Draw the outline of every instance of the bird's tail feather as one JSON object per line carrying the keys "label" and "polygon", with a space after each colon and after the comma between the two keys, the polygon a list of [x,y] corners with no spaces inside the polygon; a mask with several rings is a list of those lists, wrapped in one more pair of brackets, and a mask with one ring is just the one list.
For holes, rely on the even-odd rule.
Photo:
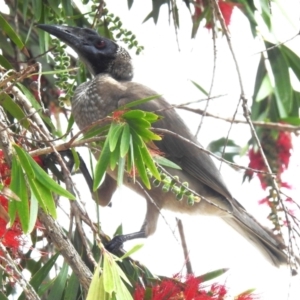
{"label": "bird's tail feather", "polygon": [[237,209],[235,209],[232,215],[223,218],[224,221],[239,233],[243,236],[251,243],[255,245],[261,251],[264,256],[276,266],[285,265],[288,263],[288,258],[286,253],[282,250],[286,247],[280,237],[276,236],[269,230],[265,228],[260,224],[249,214],[244,210],[241,212]]}

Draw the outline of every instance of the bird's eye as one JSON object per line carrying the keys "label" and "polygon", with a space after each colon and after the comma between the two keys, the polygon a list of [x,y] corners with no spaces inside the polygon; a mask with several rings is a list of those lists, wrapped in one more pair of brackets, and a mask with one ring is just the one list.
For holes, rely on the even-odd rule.
{"label": "bird's eye", "polygon": [[99,49],[103,49],[106,45],[105,41],[101,40],[100,40],[95,43],[95,47]]}

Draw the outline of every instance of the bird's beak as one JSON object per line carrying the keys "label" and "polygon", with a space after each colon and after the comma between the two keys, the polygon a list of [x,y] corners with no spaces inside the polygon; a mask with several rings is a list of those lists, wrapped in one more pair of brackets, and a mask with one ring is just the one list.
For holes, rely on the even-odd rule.
{"label": "bird's beak", "polygon": [[54,25],[38,24],[37,26],[38,28],[43,30],[56,37],[66,44],[75,49],[80,46],[80,42],[82,34],[82,29],[77,27],[73,27],[61,25]]}

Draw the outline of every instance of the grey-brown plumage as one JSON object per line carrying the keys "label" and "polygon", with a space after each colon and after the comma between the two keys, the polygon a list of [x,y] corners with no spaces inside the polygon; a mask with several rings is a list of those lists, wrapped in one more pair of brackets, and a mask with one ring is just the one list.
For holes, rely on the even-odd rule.
{"label": "grey-brown plumage", "polygon": [[[265,256],[277,266],[287,263],[287,257],[284,251],[285,247],[281,240],[258,223],[232,196],[225,184],[218,170],[209,155],[195,147],[171,135],[166,134],[161,141],[156,143],[157,147],[164,153],[167,158],[180,166],[182,170],[168,169],[173,176],[178,176],[182,182],[188,182],[190,188],[202,196],[201,201],[193,206],[189,206],[186,201],[176,201],[174,194],[170,192],[164,194],[160,188],[153,188],[147,192],[155,202],[156,206],[147,198],[137,184],[127,180],[123,182],[131,189],[144,196],[147,200],[147,211],[144,224],[141,231],[133,234],[125,235],[112,241],[111,248],[117,247],[126,240],[137,237],[147,237],[155,232],[159,213],[157,207],[191,214],[198,214],[219,216],[247,239],[260,249]],[[126,103],[158,94],[156,92],[143,85],[131,81],[133,74],[133,70],[129,53],[112,41],[100,36],[94,30],[66,26],[46,25],[37,25],[42,29],[57,37],[74,49],[93,75],[95,76],[92,80],[82,84],[76,89],[72,102],[72,111],[76,122],[81,130],[93,122],[105,117],[113,111]],[[152,125],[158,128],[164,128],[174,132],[200,145],[190,132],[175,110],[161,97],[138,106],[141,110],[158,112],[163,118]],[[116,182],[111,179],[116,178],[116,174],[108,169],[104,185],[107,192],[101,186],[99,194],[101,204],[106,206],[109,202],[116,188]]]}

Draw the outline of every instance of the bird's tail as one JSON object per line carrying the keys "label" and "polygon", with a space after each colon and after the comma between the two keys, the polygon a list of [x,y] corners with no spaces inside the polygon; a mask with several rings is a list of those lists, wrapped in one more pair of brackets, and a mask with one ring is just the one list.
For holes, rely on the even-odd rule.
{"label": "bird's tail", "polygon": [[284,250],[286,247],[282,240],[279,236],[275,236],[271,231],[265,228],[260,224],[248,213],[244,210],[239,208],[234,208],[232,215],[223,218],[223,220],[243,236],[251,243],[262,252],[267,259],[272,262],[275,266],[286,265],[288,264],[288,257]]}

